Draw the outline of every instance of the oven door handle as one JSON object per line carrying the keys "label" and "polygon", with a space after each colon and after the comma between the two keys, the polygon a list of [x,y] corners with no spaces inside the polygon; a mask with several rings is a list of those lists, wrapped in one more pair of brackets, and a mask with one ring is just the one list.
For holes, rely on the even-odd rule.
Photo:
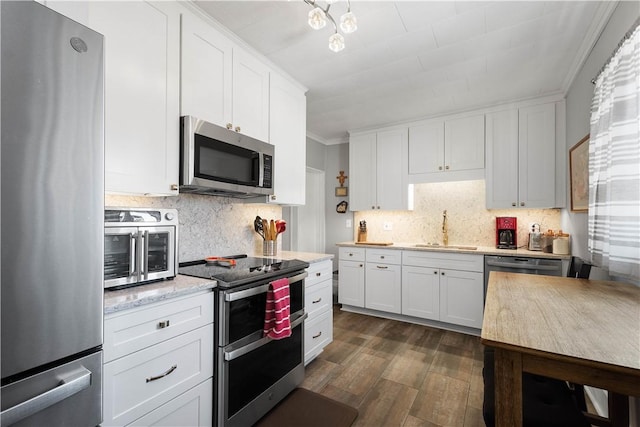
{"label": "oven door handle", "polygon": [[[226,350],[224,353],[224,360],[228,362],[233,360],[246,354],[273,341],[273,339],[267,336],[264,337],[238,349],[227,352]],[[305,313],[291,322],[291,330],[300,325],[309,315]]]}
{"label": "oven door handle", "polygon": [[[267,292],[269,287],[269,283],[241,291],[228,293],[225,294],[225,301],[230,302],[246,298],[252,296]],[[294,283],[302,280],[308,276],[308,274],[305,270],[304,272],[294,276],[288,278],[290,283]]]}

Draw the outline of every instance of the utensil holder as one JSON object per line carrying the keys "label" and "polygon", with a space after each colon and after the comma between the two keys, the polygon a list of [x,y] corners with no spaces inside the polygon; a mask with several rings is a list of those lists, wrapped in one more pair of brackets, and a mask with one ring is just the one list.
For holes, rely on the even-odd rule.
{"label": "utensil holder", "polygon": [[277,255],[277,241],[275,240],[264,240],[263,243],[263,256],[265,256],[272,257]]}

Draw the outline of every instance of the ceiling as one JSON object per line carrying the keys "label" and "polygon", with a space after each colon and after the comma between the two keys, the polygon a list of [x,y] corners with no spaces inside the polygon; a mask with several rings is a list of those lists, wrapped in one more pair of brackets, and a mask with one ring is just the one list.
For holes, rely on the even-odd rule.
{"label": "ceiling", "polygon": [[[347,141],[347,132],[535,97],[565,92],[595,41],[612,10],[612,3],[596,1],[410,1],[382,2],[352,0],[350,9],[358,18],[358,31],[344,35],[346,48],[337,54],[328,49],[328,38],[333,32],[332,23],[317,31],[307,25],[307,14],[312,8],[301,0],[284,1],[194,1],[200,8],[301,83],[307,87],[307,136],[327,144]],[[330,11],[336,20],[347,10],[345,1],[332,4]]]}

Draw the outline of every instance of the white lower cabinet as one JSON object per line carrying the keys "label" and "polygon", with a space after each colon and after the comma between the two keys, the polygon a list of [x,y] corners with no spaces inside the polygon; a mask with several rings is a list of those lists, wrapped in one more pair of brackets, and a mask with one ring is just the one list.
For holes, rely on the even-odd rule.
{"label": "white lower cabinet", "polygon": [[483,281],[484,277],[483,273],[442,269],[440,272],[440,320],[444,322],[476,328],[480,329],[482,326],[483,314]]}
{"label": "white lower cabinet", "polygon": [[401,252],[394,250],[384,250],[366,249],[366,267],[365,276],[366,280],[365,289],[365,307],[368,308],[393,313],[401,313],[401,280],[402,272],[400,263],[401,259]]}
{"label": "white lower cabinet", "polygon": [[480,329],[482,327],[484,280],[482,255],[411,251],[403,251],[402,291],[402,314],[464,326]]}
{"label": "white lower cabinet", "polygon": [[213,418],[211,403],[213,399],[213,380],[209,379],[135,421],[130,426],[148,427],[146,426],[171,427],[212,426]]}
{"label": "white lower cabinet", "polygon": [[305,311],[308,315],[305,325],[304,360],[305,365],[314,359],[333,339],[333,313],[332,308],[333,302],[332,277],[333,277],[331,260],[327,260],[315,263],[311,263],[307,270],[308,276],[305,282]]}
{"label": "white lower cabinet", "polygon": [[192,296],[182,297],[111,314],[105,316],[105,356],[103,388],[103,426],[144,425],[177,425],[202,426],[211,425],[212,418],[213,366],[213,293],[206,292]]}
{"label": "white lower cabinet", "polygon": [[440,283],[439,270],[430,268],[411,266],[402,266],[402,314],[427,319],[440,320]]}
{"label": "white lower cabinet", "polygon": [[342,304],[358,307],[364,307],[365,301],[365,248],[355,248],[341,247],[339,250],[339,273],[338,296],[338,302]]}

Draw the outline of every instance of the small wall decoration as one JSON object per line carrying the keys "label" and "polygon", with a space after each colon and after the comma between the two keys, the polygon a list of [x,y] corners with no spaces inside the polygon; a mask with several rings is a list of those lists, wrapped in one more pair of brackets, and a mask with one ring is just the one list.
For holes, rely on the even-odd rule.
{"label": "small wall decoration", "polygon": [[335,196],[338,197],[344,197],[348,196],[348,187],[344,187],[344,183],[348,176],[344,175],[344,171],[339,171],[339,176],[335,177],[338,179],[340,186],[335,188]]}
{"label": "small wall decoration", "polygon": [[571,212],[588,212],[589,195],[588,191],[589,185],[588,166],[589,154],[588,147],[589,135],[587,135],[571,148],[569,152],[570,170]]}
{"label": "small wall decoration", "polygon": [[342,213],[342,214],[346,213],[348,206],[348,202],[346,201],[342,201],[336,205],[336,212],[338,213]]}

